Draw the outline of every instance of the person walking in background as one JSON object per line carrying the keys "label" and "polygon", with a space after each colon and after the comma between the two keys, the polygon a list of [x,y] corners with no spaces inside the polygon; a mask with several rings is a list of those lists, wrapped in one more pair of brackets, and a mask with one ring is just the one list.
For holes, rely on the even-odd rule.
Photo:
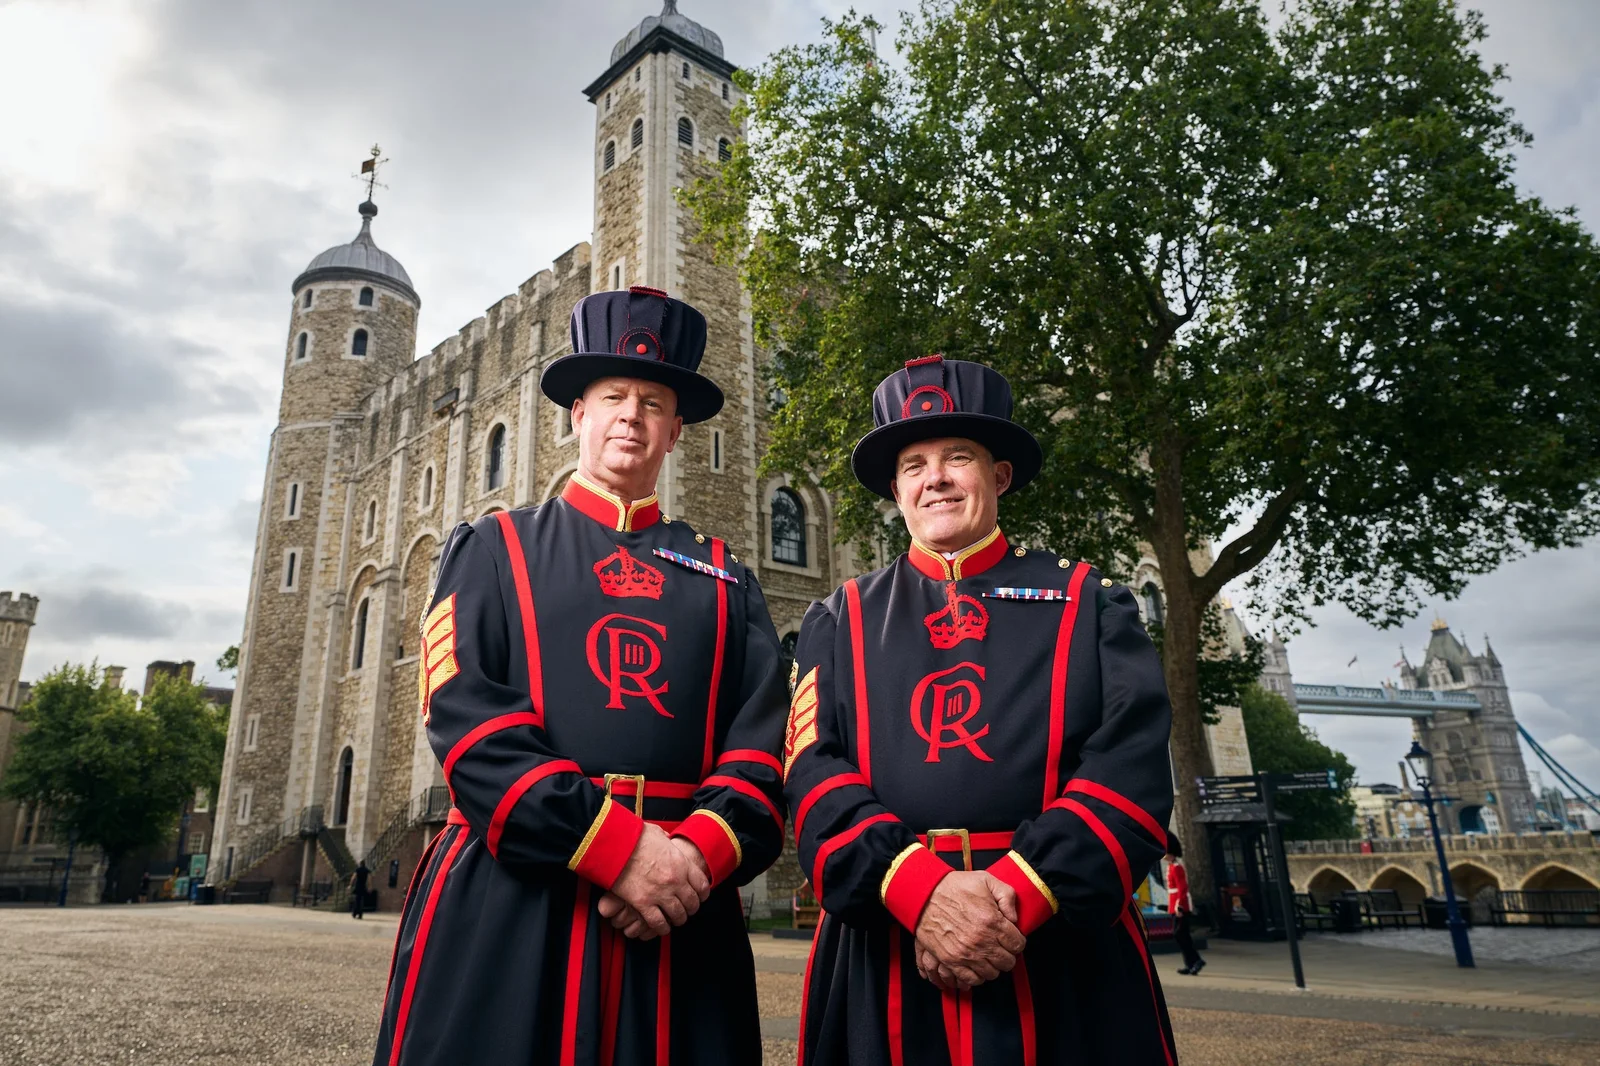
{"label": "person walking in background", "polygon": [[352,914],[354,918],[359,919],[363,918],[370,874],[370,870],[362,860],[352,874],[350,885],[353,895],[353,905]]}
{"label": "person walking in background", "polygon": [[1206,964],[1194,945],[1191,928],[1190,917],[1192,910],[1186,871],[1183,865],[1181,844],[1177,836],[1169,832],[1167,836],[1167,850],[1168,864],[1166,876],[1166,885],[1168,892],[1168,910],[1174,921],[1174,937],[1182,952],[1185,964],[1178,972],[1184,975],[1197,975]]}

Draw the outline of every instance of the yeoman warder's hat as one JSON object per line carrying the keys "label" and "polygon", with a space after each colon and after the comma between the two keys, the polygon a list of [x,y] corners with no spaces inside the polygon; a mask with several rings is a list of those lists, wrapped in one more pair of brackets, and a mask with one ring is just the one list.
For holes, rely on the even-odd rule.
{"label": "yeoman warder's hat", "polygon": [[934,355],[911,360],[879,384],[872,399],[875,428],[861,439],[852,453],[852,469],[862,485],[883,498],[893,500],[892,486],[898,454],[907,446],[925,440],[948,437],[968,438],[986,447],[997,461],[1011,462],[1014,476],[1007,492],[1018,491],[1036,477],[1042,465],[1042,448],[1030,432],[1011,419],[1013,404],[1010,386],[1004,376],[986,365]]}
{"label": "yeoman warder's hat", "polygon": [[701,422],[713,417],[723,406],[724,394],[714,382],[696,372],[704,354],[707,331],[705,317],[687,303],[669,298],[663,290],[637,286],[625,291],[609,291],[592,294],[577,303],[571,317],[572,353],[553,361],[541,376],[541,390],[556,404],[570,408],[594,380],[615,376],[648,380],[671,387],[678,396],[678,412],[687,424]]}

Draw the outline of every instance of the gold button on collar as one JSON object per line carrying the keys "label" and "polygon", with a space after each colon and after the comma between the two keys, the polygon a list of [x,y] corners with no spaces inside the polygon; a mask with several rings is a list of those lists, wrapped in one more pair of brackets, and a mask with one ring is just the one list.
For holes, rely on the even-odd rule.
{"label": "gold button on collar", "polygon": [[1107,578],[1101,578],[1101,585],[1108,588],[1112,586],[1113,583],[1111,579]]}
{"label": "gold button on collar", "polygon": [[1014,555],[1019,558],[1026,556],[1026,549],[1021,546],[1017,546],[1014,550]]}
{"label": "gold button on collar", "polygon": [[1070,561],[1065,559],[1058,559],[1058,567],[1065,569],[1070,567],[1071,565]]}
{"label": "gold button on collar", "polygon": [[662,514],[661,518],[664,524],[670,524],[674,521],[670,515]]}
{"label": "gold button on collar", "polygon": [[695,538],[696,543],[701,544],[705,543],[705,538],[704,534],[700,533],[696,533]]}

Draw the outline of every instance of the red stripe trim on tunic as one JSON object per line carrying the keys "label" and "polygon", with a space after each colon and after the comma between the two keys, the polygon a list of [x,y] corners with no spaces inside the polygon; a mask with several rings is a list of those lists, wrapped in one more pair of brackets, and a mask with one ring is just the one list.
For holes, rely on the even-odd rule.
{"label": "red stripe trim on tunic", "polygon": [[544,711],[541,656],[538,640],[536,618],[525,554],[510,514],[503,511],[495,513],[506,543],[516,590],[525,646],[529,683],[529,691],[533,712],[538,718],[537,724],[542,726]]}
{"label": "red stripe trim on tunic", "polygon": [[[442,831],[433,835],[417,864],[409,881],[405,897],[405,904],[409,904],[418,886],[443,834]],[[386,984],[385,1002],[387,1002],[392,985],[394,973],[400,951],[401,938],[404,930],[403,919],[397,926],[395,948],[391,958],[391,965]]]}
{"label": "red stripe trim on tunic", "polygon": [[1023,1066],[1037,1066],[1037,1029],[1030,980],[1025,958],[1019,954],[1012,975],[1018,1007],[1023,1059]]}
{"label": "red stripe trim on tunic", "polygon": [[765,807],[774,819],[781,837],[783,829],[783,818],[781,813],[769,797],[756,786],[742,779],[724,775],[714,775],[702,781],[702,786],[724,786],[757,800]]}
{"label": "red stripe trim on tunic", "polygon": [[870,722],[868,714],[867,682],[864,661],[864,637],[860,593],[857,580],[851,579],[844,584],[850,622],[853,674],[856,709],[856,763],[869,788],[871,783],[870,750]]}
{"label": "red stripe trim on tunic", "polygon": [[949,1059],[952,1066],[965,1066],[959,1054],[960,1042],[960,1018],[957,991],[941,990],[941,1001],[942,1017]]}
{"label": "red stripe trim on tunic", "polygon": [[901,932],[899,926],[891,926],[889,933],[889,960],[886,1014],[888,1043],[891,1066],[904,1066],[902,980]]}
{"label": "red stripe trim on tunic", "polygon": [[599,928],[602,986],[600,1049],[599,1066],[613,1066],[625,961],[625,938],[608,923],[602,923]]}
{"label": "red stripe trim on tunic", "polygon": [[[697,783],[673,782],[650,780],[646,779],[644,793],[646,798],[659,799],[687,799],[692,797],[702,785]],[[614,799],[632,798],[637,796],[637,784],[631,777],[626,776],[612,779],[611,794]],[[589,777],[592,784],[605,787],[605,777]]]}
{"label": "red stripe trim on tunic", "polygon": [[1060,764],[1064,733],[1065,697],[1072,638],[1078,613],[1081,608],[1081,587],[1089,568],[1087,563],[1080,562],[1075,567],[1069,583],[1068,600],[1064,605],[1058,631],[1052,668],[1048,743],[1046,756],[1044,790],[1042,806],[1046,807],[1060,795]]}
{"label": "red stripe trim on tunic", "polygon": [[826,861],[833,853],[854,840],[871,825],[888,821],[899,822],[897,817],[889,813],[882,813],[866,818],[824,842],[819,848],[814,867],[814,875],[812,881],[814,892],[820,902],[823,894],[822,877]]}
{"label": "red stripe trim on tunic", "polygon": [[670,1066],[671,1052],[671,973],[672,939],[670,935],[660,938],[660,953],[658,965],[657,1006],[656,1013],[656,1066]]}
{"label": "red stripe trim on tunic", "polygon": [[1124,850],[1115,836],[1099,817],[1078,801],[1068,798],[1062,798],[1050,806],[1068,810],[1078,815],[1089,827],[1106,847],[1116,867],[1123,889],[1122,896],[1126,898],[1132,896],[1133,888],[1130,867]]}
{"label": "red stripe trim on tunic", "polygon": [[818,923],[815,928],[811,945],[807,959],[803,981],[799,1018],[796,1063],[800,1066],[806,1066],[807,1062],[805,1051],[807,1031],[806,1022],[808,1005],[812,989],[811,982],[812,972],[817,948],[820,938],[820,932],[826,918],[826,912],[819,909]]}
{"label": "red stripe trim on tunic", "polygon": [[1167,1066],[1175,1066],[1167,1029],[1156,992],[1156,986],[1152,971],[1150,958],[1144,942],[1128,908],[1124,908],[1120,917],[1120,923],[1132,939],[1143,964],[1151,994],[1154,1014],[1159,1037]]}
{"label": "red stripe trim on tunic", "polygon": [[583,968],[589,919],[590,883],[579,879],[576,889],[571,925],[562,1020],[560,1066],[575,1066],[578,1019],[582,988]]}
{"label": "red stripe trim on tunic", "polygon": [[[705,777],[713,768],[715,730],[727,627],[727,581],[716,580],[717,604],[717,632],[709,686],[708,706],[701,777]],[[719,538],[712,538],[712,564],[719,569],[724,569],[726,549],[724,541]]]}
{"label": "red stripe trim on tunic", "polygon": [[1165,848],[1168,841],[1164,829],[1149,813],[1119,793],[1103,785],[1084,779],[1074,779],[1068,783],[1065,792],[1078,792],[1109,804],[1132,819],[1152,835],[1156,842]]}
{"label": "red stripe trim on tunic", "polygon": [[527,772],[508,789],[494,811],[486,837],[486,844],[492,855],[498,858],[498,847],[506,823],[512,810],[525,793],[544,778],[560,772],[581,773],[581,768],[574,762],[567,760],[552,760]]}
{"label": "red stripe trim on tunic", "polygon": [[782,765],[778,758],[770,753],[755,749],[733,749],[724,752],[717,758],[715,766],[720,767],[731,762],[749,762],[756,763],[769,768],[782,775]]}
{"label": "red stripe trim on tunic", "polygon": [[452,842],[430,887],[429,894],[420,918],[409,962],[406,981],[397,1011],[395,1028],[388,1066],[397,1066],[400,1060],[403,1040],[420,968],[440,895],[448,873],[457,855],[468,838],[468,832],[460,831]]}
{"label": "red stripe trim on tunic", "polygon": [[490,719],[480,723],[453,745],[443,763],[443,775],[448,783],[456,763],[463,755],[480,741],[494,733],[521,725],[542,726],[542,721],[539,715],[532,712],[515,712]]}
{"label": "red stripe trim on tunic", "polygon": [[798,847],[804,821],[812,808],[824,795],[836,789],[852,785],[868,786],[866,780],[860,773],[843,773],[826,778],[807,793],[795,810],[794,819],[794,828],[797,848]]}

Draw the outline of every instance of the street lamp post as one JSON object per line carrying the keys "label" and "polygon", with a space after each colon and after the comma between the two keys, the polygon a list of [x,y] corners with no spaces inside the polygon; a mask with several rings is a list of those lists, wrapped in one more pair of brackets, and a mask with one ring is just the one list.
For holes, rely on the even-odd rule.
{"label": "street lamp post", "polygon": [[1436,848],[1436,855],[1446,900],[1447,920],[1458,966],[1465,968],[1474,968],[1475,964],[1465,924],[1460,912],[1443,846],[1431,790],[1433,767],[1433,756],[1414,739],[1411,749],[1405,757],[1418,784],[1421,788]]}

